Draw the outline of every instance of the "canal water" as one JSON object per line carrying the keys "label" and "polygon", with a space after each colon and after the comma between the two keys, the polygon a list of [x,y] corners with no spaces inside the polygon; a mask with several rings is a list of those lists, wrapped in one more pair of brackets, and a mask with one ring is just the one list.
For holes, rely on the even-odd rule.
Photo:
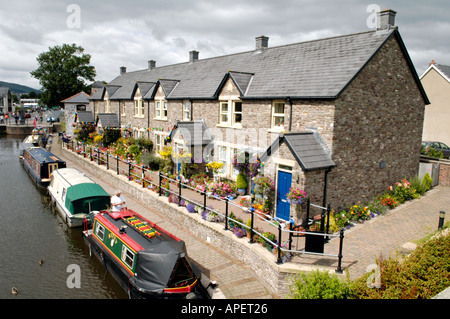
{"label": "canal water", "polygon": [[[71,229],[66,225],[55,211],[45,190],[39,190],[19,163],[20,148],[21,142],[25,136],[8,136],[0,135],[0,291],[0,299],[117,299],[128,298],[126,293],[106,270],[102,263],[94,257],[90,257],[88,247],[83,241],[80,228]],[[80,288],[73,287],[76,282],[80,282]],[[17,290],[18,294],[11,293],[14,286]]]}

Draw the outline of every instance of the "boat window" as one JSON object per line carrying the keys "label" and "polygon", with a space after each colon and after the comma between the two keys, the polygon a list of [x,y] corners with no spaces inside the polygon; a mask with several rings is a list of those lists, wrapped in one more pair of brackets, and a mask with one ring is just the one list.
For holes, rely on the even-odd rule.
{"label": "boat window", "polygon": [[122,247],[122,254],[121,258],[122,260],[130,269],[133,268],[134,254],[129,248],[124,245]]}
{"label": "boat window", "polygon": [[65,201],[66,189],[67,188],[63,188],[62,194],[61,198],[63,202]]}
{"label": "boat window", "polygon": [[100,224],[97,224],[96,230],[96,234],[103,242],[104,238],[105,228]]}
{"label": "boat window", "polygon": [[180,287],[192,284],[195,280],[196,278],[190,266],[187,262],[185,258],[180,258],[178,261],[174,271],[170,279],[168,286],[170,288]]}

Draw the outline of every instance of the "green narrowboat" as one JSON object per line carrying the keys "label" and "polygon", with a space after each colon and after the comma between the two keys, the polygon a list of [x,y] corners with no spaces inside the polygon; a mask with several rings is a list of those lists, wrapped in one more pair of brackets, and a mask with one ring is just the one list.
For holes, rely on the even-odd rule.
{"label": "green narrowboat", "polygon": [[151,298],[166,299],[194,298],[199,299],[209,299],[208,290],[203,285],[200,271],[191,264],[188,258],[184,241],[181,240],[130,209],[123,209],[122,211],[116,212],[105,211],[93,212],[86,218],[83,234],[91,253],[95,254],[103,263],[106,268],[128,293],[131,299]]}

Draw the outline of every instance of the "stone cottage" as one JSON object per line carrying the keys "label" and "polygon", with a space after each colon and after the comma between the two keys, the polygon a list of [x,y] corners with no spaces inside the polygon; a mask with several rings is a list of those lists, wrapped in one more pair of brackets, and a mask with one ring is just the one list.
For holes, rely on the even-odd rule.
{"label": "stone cottage", "polygon": [[450,66],[437,63],[433,60],[430,64],[428,69],[424,72],[420,78],[423,86],[431,103],[425,107],[425,112],[423,134],[423,140],[432,141],[438,141],[450,145]]}
{"label": "stone cottage", "polygon": [[80,92],[72,96],[61,101],[64,105],[64,112],[66,127],[66,134],[72,136],[74,131],[74,125],[76,120],[80,118],[75,116],[80,112],[90,111],[89,106],[89,95],[84,92]]}
{"label": "stone cottage", "polygon": [[[94,113],[116,113],[122,128],[129,127],[135,137],[146,137],[153,141],[156,149],[161,149],[177,122],[203,121],[212,137],[211,146],[201,148],[209,151],[202,157],[209,161],[214,160],[224,163],[221,175],[234,180],[238,173],[232,166],[234,155],[243,151],[261,156],[263,160],[263,172],[275,180],[276,191],[275,212],[280,217],[285,218],[286,192],[290,186],[300,186],[316,204],[329,203],[337,209],[361,200],[370,199],[399,179],[414,176],[418,171],[424,109],[428,100],[394,21],[396,13],[389,9],[379,13],[379,27],[374,30],[329,38],[274,47],[268,47],[268,37],[258,36],[254,50],[207,59],[199,59],[199,51],[189,51],[189,62],[157,67],[155,61],[150,60],[146,69],[127,73],[125,66],[120,68],[120,75],[90,97],[91,108]],[[183,141],[171,139],[172,146]]]}

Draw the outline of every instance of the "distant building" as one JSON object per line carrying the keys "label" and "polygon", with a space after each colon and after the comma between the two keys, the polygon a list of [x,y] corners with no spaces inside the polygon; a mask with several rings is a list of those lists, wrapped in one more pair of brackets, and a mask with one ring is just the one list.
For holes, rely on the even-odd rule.
{"label": "distant building", "polygon": [[430,101],[430,104],[426,106],[425,110],[423,134],[422,140],[427,141],[438,141],[450,145],[450,66],[446,65],[438,64],[433,60],[430,64],[429,68],[424,72],[420,79]]}
{"label": "distant building", "polygon": [[14,111],[13,108],[13,101],[12,94],[9,88],[7,87],[0,87],[0,113],[5,113]]}
{"label": "distant building", "polygon": [[84,92],[80,92],[68,98],[61,101],[64,105],[64,112],[66,127],[66,134],[72,136],[74,131],[74,127],[72,124],[76,123],[77,120],[75,116],[78,112],[83,112],[90,111],[89,106],[89,95]]}

